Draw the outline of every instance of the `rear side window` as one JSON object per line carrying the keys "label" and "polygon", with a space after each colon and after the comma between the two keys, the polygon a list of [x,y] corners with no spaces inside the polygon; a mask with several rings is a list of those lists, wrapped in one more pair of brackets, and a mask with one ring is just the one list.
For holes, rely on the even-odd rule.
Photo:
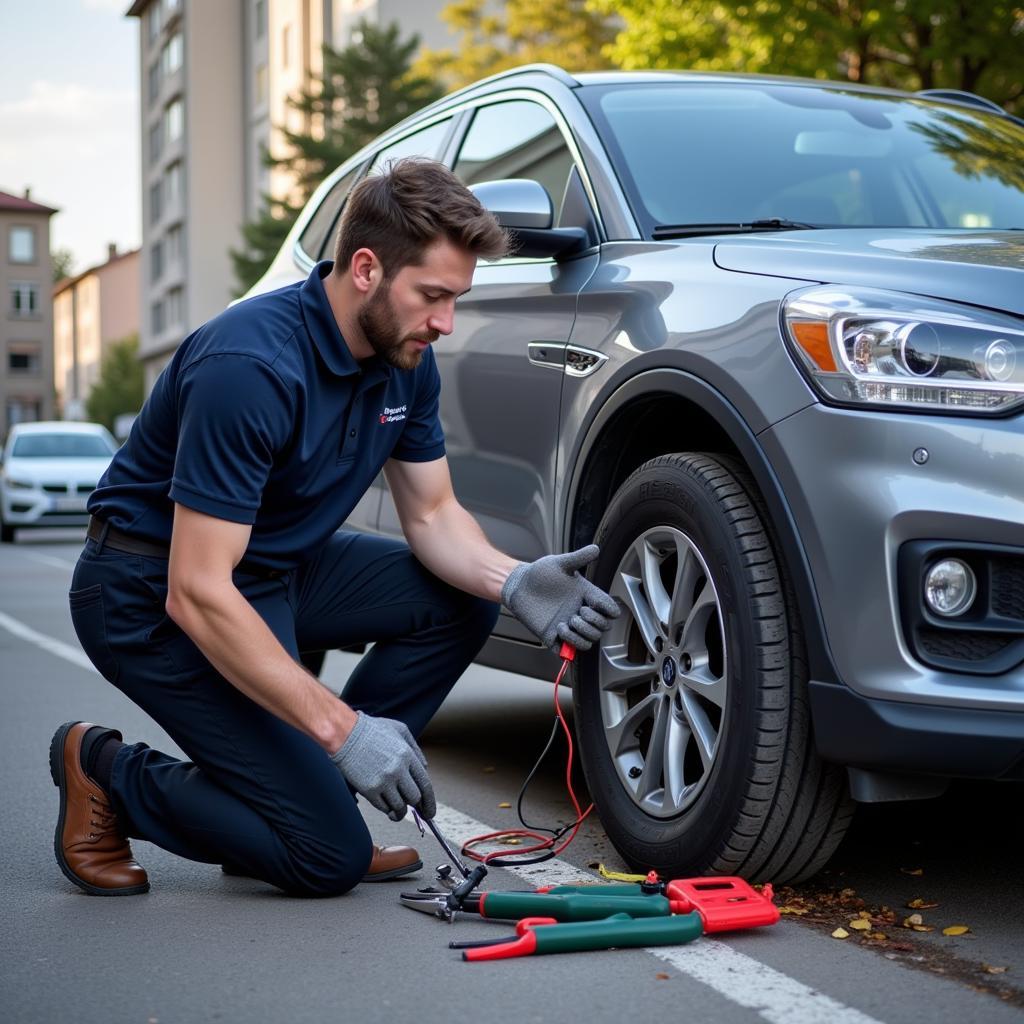
{"label": "rear side window", "polygon": [[573,160],[571,153],[553,116],[541,105],[528,101],[514,100],[482,107],[477,112],[461,147],[454,171],[466,185],[471,185],[487,181],[518,178],[535,180],[545,187],[552,200],[557,224]]}
{"label": "rear side window", "polygon": [[333,242],[336,224],[345,200],[358,175],[358,167],[338,180],[327,194],[301,234],[299,244],[308,257],[315,261],[331,257],[333,250]]}
{"label": "rear side window", "polygon": [[374,159],[370,169],[371,174],[383,169],[388,162],[411,156],[418,156],[436,159],[451,125],[451,117],[405,137],[380,151]]}

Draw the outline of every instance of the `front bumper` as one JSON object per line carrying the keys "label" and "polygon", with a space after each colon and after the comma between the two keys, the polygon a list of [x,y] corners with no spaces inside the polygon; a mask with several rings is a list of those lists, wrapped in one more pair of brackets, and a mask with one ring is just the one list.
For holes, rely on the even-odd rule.
{"label": "front bumper", "polygon": [[[866,700],[922,705],[934,708],[1018,713],[1024,722],[1024,664],[991,676],[948,671],[922,664],[908,647],[901,620],[899,550],[911,541],[932,540],[1024,547],[1024,417],[988,420],[839,409],[817,403],[762,432],[758,438],[777,473],[807,553],[830,651],[839,677],[852,695]],[[865,747],[875,742],[870,730],[858,738]],[[922,465],[912,457],[919,448],[929,453]],[[895,719],[873,712],[869,717],[892,723]],[[974,735],[965,718],[964,736]]]}
{"label": "front bumper", "polygon": [[11,489],[5,487],[0,498],[0,510],[4,523],[12,527],[35,526],[84,525],[88,523],[89,517],[87,510],[88,493],[80,494],[51,494],[38,489],[17,488]]}
{"label": "front bumper", "polygon": [[824,758],[847,766],[885,773],[989,779],[1024,779],[1024,713],[983,709],[951,708],[863,698],[842,685],[810,682],[810,696],[817,748]]}

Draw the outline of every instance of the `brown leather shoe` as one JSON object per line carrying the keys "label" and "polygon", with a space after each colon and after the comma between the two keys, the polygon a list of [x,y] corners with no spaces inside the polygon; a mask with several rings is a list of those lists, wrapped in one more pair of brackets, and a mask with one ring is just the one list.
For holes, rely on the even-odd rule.
{"label": "brown leather shoe", "polygon": [[60,811],[54,839],[54,851],[59,866],[66,877],[89,894],[109,896],[140,894],[149,891],[147,872],[133,859],[130,845],[119,831],[115,812],[105,791],[84,772],[81,763],[81,749],[83,738],[92,725],[84,722],[67,722],[59,728],[50,743],[50,774],[60,793]]}
{"label": "brown leather shoe", "polygon": [[362,882],[379,882],[403,877],[421,869],[423,865],[418,852],[413,848],[406,846],[381,847],[374,844],[372,857],[368,872],[363,877]]}

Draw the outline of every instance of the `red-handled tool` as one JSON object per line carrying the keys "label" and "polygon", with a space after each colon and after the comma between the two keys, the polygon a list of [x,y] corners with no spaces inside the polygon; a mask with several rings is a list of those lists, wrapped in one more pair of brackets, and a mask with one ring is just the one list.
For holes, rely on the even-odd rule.
{"label": "red-handled tool", "polygon": [[682,944],[697,938],[703,933],[700,917],[695,913],[657,918],[636,919],[623,912],[600,920],[571,923],[557,923],[549,918],[527,918],[517,923],[515,937],[484,943],[450,943],[451,948],[463,948],[463,959],[467,961],[486,961],[542,954],[619,948]]}

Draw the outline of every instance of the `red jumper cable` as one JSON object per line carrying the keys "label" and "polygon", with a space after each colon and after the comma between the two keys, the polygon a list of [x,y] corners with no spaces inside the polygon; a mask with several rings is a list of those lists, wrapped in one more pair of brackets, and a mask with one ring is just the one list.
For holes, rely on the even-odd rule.
{"label": "red jumper cable", "polygon": [[[571,779],[574,749],[571,731],[559,704],[559,687],[566,672],[575,658],[576,650],[572,645],[562,642],[559,654],[562,663],[554,682],[554,705],[557,721],[547,745],[529,775],[520,793],[517,810],[524,828],[501,830],[474,837],[465,841],[460,849],[463,855],[487,865],[502,866],[513,866],[539,863],[555,857],[570,845],[583,822],[593,809],[593,802],[583,811],[576,796]],[[531,829],[539,826],[528,827],[522,815],[521,804],[525,790],[551,745],[559,723],[562,727],[568,746],[566,769],[566,788],[576,815],[575,820],[559,829],[547,830],[552,834],[546,837]],[[494,843],[521,837],[537,840],[536,844],[526,847],[511,854],[498,850],[482,854],[473,847],[486,843]],[[554,846],[568,833],[562,845]],[[530,858],[531,853],[541,855]]]}

